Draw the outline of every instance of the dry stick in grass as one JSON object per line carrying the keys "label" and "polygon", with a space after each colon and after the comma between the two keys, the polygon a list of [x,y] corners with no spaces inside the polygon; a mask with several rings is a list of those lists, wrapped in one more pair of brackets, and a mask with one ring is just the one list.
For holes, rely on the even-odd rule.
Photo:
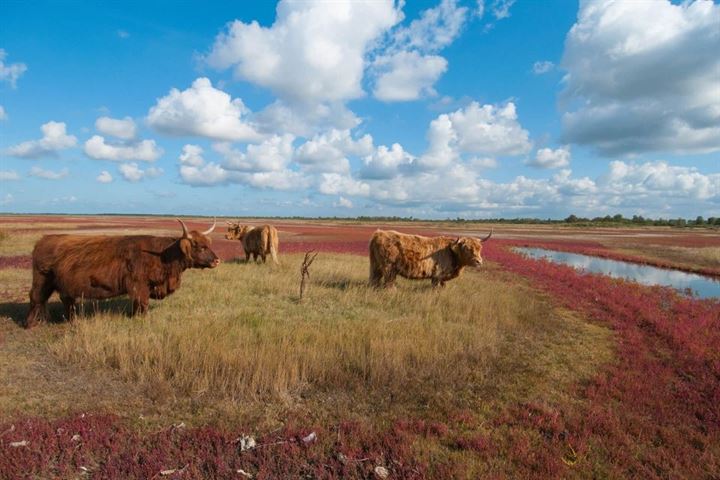
{"label": "dry stick in grass", "polygon": [[301,272],[300,293],[300,301],[302,301],[305,288],[305,283],[307,277],[308,279],[310,275],[309,268],[317,256],[319,252],[317,252],[313,255],[311,255],[315,250],[311,250],[306,252],[300,271]]}

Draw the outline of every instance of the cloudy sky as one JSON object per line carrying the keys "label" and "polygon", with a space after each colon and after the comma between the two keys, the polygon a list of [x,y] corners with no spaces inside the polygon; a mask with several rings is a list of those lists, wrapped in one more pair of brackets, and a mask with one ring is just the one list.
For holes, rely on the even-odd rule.
{"label": "cloudy sky", "polygon": [[398,215],[431,218],[602,215],[619,213],[669,217],[720,216],[720,5],[711,1],[626,0],[568,1],[493,0],[373,1],[188,2],[30,2],[11,0],[0,5],[0,211],[17,212],[218,214],[223,215]]}

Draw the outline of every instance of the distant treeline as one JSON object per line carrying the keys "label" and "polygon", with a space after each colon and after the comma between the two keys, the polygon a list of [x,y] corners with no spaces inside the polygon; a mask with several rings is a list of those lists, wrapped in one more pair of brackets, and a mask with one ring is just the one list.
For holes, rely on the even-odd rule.
{"label": "distant treeline", "polygon": [[[698,216],[693,219],[677,218],[672,219],[656,218],[646,218],[641,215],[634,215],[630,218],[625,217],[621,214],[590,218],[577,216],[573,214],[563,219],[544,219],[528,217],[524,218],[502,218],[466,219],[461,217],[441,219],[430,219],[396,216],[368,216],[346,217],[331,216],[319,217],[287,216],[219,216],[218,218],[266,219],[303,220],[340,221],[376,223],[413,222],[434,223],[489,223],[512,224],[540,224],[578,226],[652,226],[689,227],[720,227],[720,217],[708,217]],[[134,214],[103,213],[93,214],[28,214],[0,213],[4,215],[95,216],[129,216],[152,217],[199,217],[214,218],[210,215]]]}
{"label": "distant treeline", "polygon": [[[720,217],[710,217],[706,219],[701,216],[691,219],[678,218],[672,219],[657,218],[659,219],[647,218],[640,215],[634,215],[629,219],[620,214],[590,218],[577,216],[573,214],[564,219],[512,218],[467,219],[459,217],[453,219],[435,220],[422,219],[413,217],[385,216],[360,216],[351,218],[331,217],[320,217],[315,219],[324,220],[338,220],[368,222],[441,222],[464,223],[490,223],[513,224],[542,224],[584,226],[659,226],[684,227],[720,227]],[[290,217],[298,219],[301,217]]]}

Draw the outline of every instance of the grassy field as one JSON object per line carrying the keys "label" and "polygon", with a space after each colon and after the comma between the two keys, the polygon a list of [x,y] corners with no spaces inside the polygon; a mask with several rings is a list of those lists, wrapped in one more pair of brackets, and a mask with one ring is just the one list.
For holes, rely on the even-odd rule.
{"label": "grassy field", "polygon": [[[363,254],[363,237],[375,227],[313,226],[304,230],[291,224],[283,231],[285,242],[280,266],[248,264],[230,260],[213,270],[185,272],[181,289],[165,300],[152,302],[147,317],[129,318],[127,298],[85,305],[84,313],[73,325],[63,321],[59,301],[51,299],[52,322],[27,331],[17,325],[26,313],[30,274],[28,258],[36,234],[25,228],[0,236],[0,436],[0,477],[25,472],[33,478],[75,478],[81,465],[110,478],[149,478],[170,467],[180,471],[168,478],[236,478],[238,467],[260,478],[373,478],[375,465],[385,465],[394,478],[562,477],[579,478],[658,478],[707,476],[720,472],[720,442],[713,440],[719,430],[720,409],[709,399],[720,393],[717,383],[720,307],[717,302],[683,299],[667,289],[653,289],[597,276],[582,276],[570,268],[524,259],[509,251],[519,231],[511,230],[488,246],[485,265],[434,291],[427,282],[400,281],[395,292],[368,289],[366,256],[330,253],[322,248]],[[666,262],[715,266],[718,248],[706,234],[672,243],[658,231],[642,230],[655,243],[642,254]],[[602,251],[580,233],[565,245],[610,254],[630,252],[637,241],[624,232],[607,233]],[[310,285],[302,302],[298,299],[300,254],[289,254],[316,246],[322,250],[311,269]],[[154,232],[176,227],[170,218],[144,225],[106,224],[97,219],[100,233]],[[245,435],[253,435],[261,446],[238,456],[235,441]],[[237,245],[218,239],[213,245],[227,260],[238,253]],[[303,447],[301,439],[311,431],[319,433],[313,447]],[[8,449],[8,442],[28,439],[30,447]],[[563,232],[543,229],[537,244]],[[86,439],[78,449],[71,438],[76,432]],[[74,223],[58,221],[58,229],[73,231]]]}
{"label": "grassy field", "polygon": [[[367,259],[348,255],[320,255],[313,266],[311,285],[302,303],[298,297],[300,255],[285,256],[281,267],[225,263],[215,271],[187,272],[181,290],[166,300],[153,303],[150,314],[143,318],[127,318],[123,301],[103,305],[104,311],[81,318],[74,324],[47,325],[37,330],[48,330],[46,350],[71,376],[73,367],[105,372],[133,386],[128,392],[132,396],[142,392],[163,414],[154,417],[159,424],[183,420],[190,425],[210,422],[255,424],[259,430],[275,428],[289,415],[300,415],[324,423],[364,417],[378,422],[409,415],[423,415],[443,420],[452,411],[467,409],[492,415],[510,402],[537,400],[563,394],[560,386],[584,379],[610,358],[609,332],[556,307],[526,286],[496,269],[469,273],[441,291],[432,290],[427,282],[403,282],[397,292],[373,291],[366,286]],[[75,402],[72,398],[59,399],[39,391],[29,378],[21,397],[0,392],[0,406],[8,416],[14,410],[48,415],[56,406]],[[156,408],[146,411],[120,412],[132,419]],[[116,399],[126,408],[127,399]]]}

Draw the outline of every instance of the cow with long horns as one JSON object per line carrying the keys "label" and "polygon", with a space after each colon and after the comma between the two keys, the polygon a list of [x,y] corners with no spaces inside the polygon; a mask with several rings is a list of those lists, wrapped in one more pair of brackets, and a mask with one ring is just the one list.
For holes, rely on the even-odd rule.
{"label": "cow with long horns", "polygon": [[150,298],[161,299],[171,294],[180,287],[182,272],[189,268],[214,268],[221,262],[210,247],[211,241],[209,234],[215,229],[216,221],[206,232],[190,231],[182,220],[178,220],[182,228],[182,236],[178,238],[143,235],[121,236],[47,235],[36,243],[32,254],[33,278],[30,294],[30,309],[24,325],[28,328],[47,318],[46,302],[53,292],[57,291],[64,306],[66,318],[71,321],[76,316],[76,303],[78,299],[105,299],[127,294],[133,303],[133,314],[146,313]]}
{"label": "cow with long horns", "polygon": [[393,288],[397,275],[409,279],[431,279],[432,286],[443,287],[447,281],[457,278],[465,267],[479,267],[482,263],[482,245],[492,236],[492,231],[485,238],[465,237],[455,238],[443,236],[437,237],[428,237],[404,234],[394,231],[377,230],[373,235],[369,245],[370,267],[369,284],[374,287]]}

